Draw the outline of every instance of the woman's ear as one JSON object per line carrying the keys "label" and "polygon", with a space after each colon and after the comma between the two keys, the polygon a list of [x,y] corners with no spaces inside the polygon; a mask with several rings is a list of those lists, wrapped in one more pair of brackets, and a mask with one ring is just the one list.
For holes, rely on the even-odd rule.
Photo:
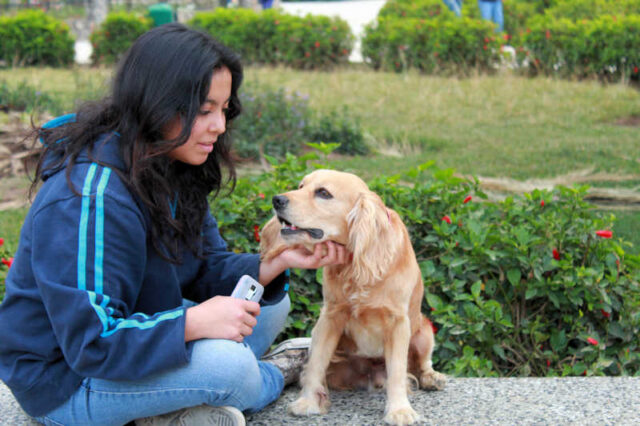
{"label": "woman's ear", "polygon": [[357,282],[370,284],[383,278],[395,254],[398,239],[394,238],[392,225],[389,213],[378,195],[372,192],[365,192],[359,196],[353,208],[348,215],[349,236],[348,249],[353,255],[353,274]]}
{"label": "woman's ear", "polygon": [[262,261],[268,261],[279,255],[283,251],[288,247],[280,235],[281,225],[275,215],[264,226],[260,234],[260,256]]}

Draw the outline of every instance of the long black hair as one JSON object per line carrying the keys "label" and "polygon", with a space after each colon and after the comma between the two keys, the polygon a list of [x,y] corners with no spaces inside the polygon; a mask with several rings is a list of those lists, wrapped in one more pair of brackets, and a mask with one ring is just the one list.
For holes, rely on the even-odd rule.
{"label": "long black hair", "polygon": [[[114,168],[138,200],[148,208],[151,220],[151,238],[154,247],[166,260],[180,262],[178,245],[180,241],[197,254],[200,244],[202,226],[208,207],[207,197],[211,192],[215,197],[226,183],[232,190],[235,185],[236,175],[230,144],[229,130],[218,136],[213,151],[203,165],[194,166],[171,160],[167,154],[189,138],[193,124],[209,92],[213,72],[223,67],[229,68],[232,78],[231,96],[226,116],[228,130],[232,121],[241,111],[238,90],[243,78],[242,66],[237,55],[207,34],[179,24],[168,24],[152,29],[138,38],[120,62],[112,86],[111,94],[101,101],[84,105],[78,112],[74,123],[52,129],[37,129],[38,134],[45,139],[45,151],[41,157],[32,186],[32,192],[46,170],[56,167],[67,161],[66,172],[70,187],[77,193],[70,180],[70,173],[80,153],[86,149],[91,160],[101,163],[92,157],[93,143],[102,135],[117,131],[125,170],[121,172]],[[181,133],[176,139],[165,140],[166,131],[177,118],[181,121]],[[43,161],[47,157],[48,151],[60,151],[60,161],[55,164]],[[227,177],[223,177],[223,167],[227,169]]]}

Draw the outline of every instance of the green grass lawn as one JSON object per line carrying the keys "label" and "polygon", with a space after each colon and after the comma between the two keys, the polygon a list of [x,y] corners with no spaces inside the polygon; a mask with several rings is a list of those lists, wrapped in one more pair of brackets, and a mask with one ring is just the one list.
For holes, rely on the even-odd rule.
{"label": "green grass lawn", "polygon": [[[330,72],[304,72],[281,68],[262,68],[248,67],[245,81],[275,87],[282,87],[308,95],[312,108],[327,112],[345,105],[353,116],[358,117],[376,154],[365,157],[341,157],[331,160],[335,167],[353,171],[367,178],[377,174],[392,174],[432,159],[439,168],[451,167],[463,174],[521,179],[546,178],[586,169],[633,176],[616,184],[595,182],[600,186],[640,187],[640,128],[615,124],[618,120],[631,116],[640,116],[640,92],[625,85],[602,85],[594,81],[576,82],[546,78],[522,78],[509,73],[463,79],[425,76],[414,73],[403,74],[379,73],[359,66]],[[28,68],[0,71],[0,78],[14,83],[25,80],[50,93],[59,95],[70,109],[80,98],[97,96],[107,88],[110,70],[106,68],[75,68],[69,69]],[[640,211],[617,211],[616,233],[640,246]],[[0,237],[21,222],[20,213],[0,212]]]}

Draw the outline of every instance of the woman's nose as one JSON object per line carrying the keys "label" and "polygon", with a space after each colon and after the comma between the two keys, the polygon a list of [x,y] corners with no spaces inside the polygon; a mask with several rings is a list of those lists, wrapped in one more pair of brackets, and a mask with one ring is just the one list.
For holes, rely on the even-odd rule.
{"label": "woman's nose", "polygon": [[218,114],[211,114],[214,116],[209,124],[209,131],[220,134],[224,133],[226,129],[226,115],[222,112]]}

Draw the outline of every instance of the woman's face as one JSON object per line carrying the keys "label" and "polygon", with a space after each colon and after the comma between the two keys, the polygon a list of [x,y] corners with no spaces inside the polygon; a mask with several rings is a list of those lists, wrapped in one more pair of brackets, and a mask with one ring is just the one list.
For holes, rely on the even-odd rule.
{"label": "woman's face", "polygon": [[[201,106],[198,114],[193,124],[189,138],[185,143],[169,152],[169,157],[178,161],[195,166],[203,164],[211,153],[219,135],[223,134],[226,129],[226,114],[231,94],[232,76],[228,68],[224,66],[213,71],[209,92],[206,100]],[[182,129],[180,122],[177,118],[167,132],[166,139],[173,139],[177,137]]]}

